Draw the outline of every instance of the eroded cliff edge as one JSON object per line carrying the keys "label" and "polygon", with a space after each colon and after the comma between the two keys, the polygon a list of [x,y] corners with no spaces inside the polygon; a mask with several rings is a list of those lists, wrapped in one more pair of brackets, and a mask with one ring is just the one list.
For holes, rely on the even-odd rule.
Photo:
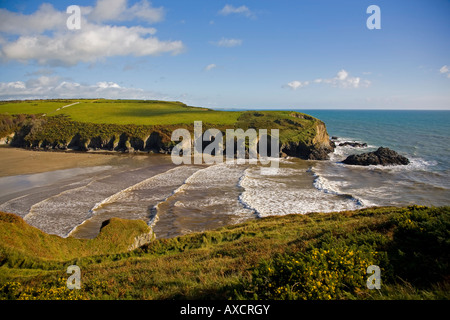
{"label": "eroded cliff edge", "polygon": [[[193,133],[194,128],[193,124],[164,125],[141,125],[97,124],[73,121],[66,115],[49,116],[7,115],[2,115],[0,131],[4,137],[8,136],[7,143],[15,147],[40,150],[85,151],[110,151],[134,153],[164,153],[169,154],[176,143],[170,139],[174,129],[183,128]],[[219,129],[225,137],[226,129],[267,129],[269,137],[272,129],[279,129],[279,155],[311,160],[325,160],[329,158],[328,154],[334,150],[334,145],[330,140],[325,124],[320,120],[302,113],[287,111],[247,111],[241,113],[237,122],[233,126],[217,125],[213,123],[203,123],[203,130],[214,128]],[[274,153],[268,150],[269,154],[276,155]],[[6,127],[5,123],[13,124]],[[210,143],[204,142],[203,147]]]}

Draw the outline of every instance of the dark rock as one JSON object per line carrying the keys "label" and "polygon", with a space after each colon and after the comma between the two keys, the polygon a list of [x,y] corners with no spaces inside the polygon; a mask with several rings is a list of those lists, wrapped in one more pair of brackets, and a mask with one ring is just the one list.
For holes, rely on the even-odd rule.
{"label": "dark rock", "polygon": [[330,144],[331,148],[335,149],[336,147],[336,145],[334,141],[332,140],[330,140]]}
{"label": "dark rock", "polygon": [[385,166],[390,165],[405,165],[409,164],[409,160],[405,157],[400,155],[396,152],[388,148],[381,147],[373,152],[366,153],[348,156],[343,162],[343,163],[351,165],[361,165],[365,166],[372,165],[381,165]]}
{"label": "dark rock", "polygon": [[82,138],[80,134],[78,133],[72,137],[72,138],[68,145],[68,148],[73,150],[76,151],[87,151],[90,141],[89,139]]}
{"label": "dark rock", "polygon": [[329,145],[330,146],[322,145],[308,145],[300,142],[294,143],[292,142],[288,144],[283,144],[280,149],[280,151],[288,156],[295,157],[302,159],[309,160],[329,160],[329,153],[333,152],[333,147]]}
{"label": "dark rock", "polygon": [[338,137],[337,136],[333,136],[332,135],[331,140],[338,140]]}
{"label": "dark rock", "polygon": [[164,147],[164,143],[162,142],[162,138],[160,134],[157,132],[152,132],[148,138],[146,139],[145,146],[145,150],[152,150],[155,152],[163,148]]}
{"label": "dark rock", "polygon": [[360,148],[361,147],[367,147],[367,143],[350,142],[342,142],[344,143],[340,143],[339,146],[348,146]]}

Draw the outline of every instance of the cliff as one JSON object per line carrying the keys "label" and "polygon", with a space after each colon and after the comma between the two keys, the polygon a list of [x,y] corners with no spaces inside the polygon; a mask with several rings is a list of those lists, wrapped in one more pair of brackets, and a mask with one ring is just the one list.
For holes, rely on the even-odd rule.
{"label": "cliff", "polygon": [[[53,116],[38,116],[28,117],[26,121],[20,122],[9,130],[0,131],[13,136],[10,140],[10,146],[40,150],[104,151],[156,153],[164,153],[169,154],[177,142],[171,141],[171,134],[175,129],[184,128],[193,133],[193,123],[188,123],[180,117],[179,124],[151,125],[120,124],[110,123],[96,123],[75,121],[65,113]],[[280,134],[279,155],[297,157],[302,159],[319,160],[328,159],[328,153],[333,152],[334,146],[330,141],[324,122],[303,113],[284,111],[257,111],[235,112],[221,112],[224,118],[236,119],[233,124],[215,123],[206,117],[202,118],[202,113],[195,119],[203,121],[203,129],[217,128],[225,135],[226,129],[267,129],[270,136],[270,129],[278,129]],[[200,108],[206,116],[212,114]],[[203,143],[205,147],[209,143]],[[176,112],[173,117],[177,117]]]}
{"label": "cliff", "polygon": [[301,139],[289,141],[283,144],[281,148],[282,152],[290,156],[297,157],[302,159],[315,160],[328,160],[329,158],[328,154],[334,151],[334,146],[330,140],[329,136],[327,132],[325,124],[321,121],[317,120],[313,127],[313,132],[314,132],[312,140],[307,140]]}

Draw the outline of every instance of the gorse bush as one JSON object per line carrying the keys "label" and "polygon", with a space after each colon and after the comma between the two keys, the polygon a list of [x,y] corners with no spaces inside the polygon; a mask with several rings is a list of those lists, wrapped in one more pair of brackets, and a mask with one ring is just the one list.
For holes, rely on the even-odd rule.
{"label": "gorse bush", "polygon": [[411,206],[394,213],[388,223],[378,226],[392,230],[392,238],[369,229],[336,236],[327,234],[321,236],[305,248],[290,253],[276,254],[270,259],[262,261],[252,270],[250,283],[243,284],[248,288],[244,297],[259,299],[327,299],[358,298],[370,296],[366,281],[370,275],[366,273],[368,265],[378,265],[381,270],[383,285],[395,285],[399,284],[429,289],[440,283],[444,285],[449,278],[450,246],[450,213],[448,208],[431,208],[420,206]]}
{"label": "gorse bush", "polygon": [[0,114],[0,137],[3,137],[13,133],[18,130],[19,130],[19,128],[30,123],[37,118],[36,117],[35,115],[16,114],[17,115],[4,114]]}
{"label": "gorse bush", "polygon": [[320,248],[310,247],[304,252],[298,252],[291,254],[279,254],[269,261],[265,261],[258,265],[253,272],[249,291],[254,293],[253,299],[335,299],[341,297],[345,294],[354,294],[365,288],[367,276],[366,272],[368,265],[379,264],[378,253],[372,247],[359,247],[355,245],[348,245],[341,241],[337,243],[324,242]]}
{"label": "gorse bush", "polygon": [[67,278],[63,277],[58,277],[57,279],[41,282],[37,285],[25,284],[15,281],[7,282],[0,286],[0,300],[81,300],[86,299],[90,296],[94,295],[100,297],[107,296],[108,285],[106,281],[92,280],[82,284],[81,289],[67,289]]}
{"label": "gorse bush", "polygon": [[82,299],[82,292],[75,290],[71,290],[67,288],[66,279],[62,278],[58,278],[57,283],[42,283],[37,287],[25,286],[18,282],[8,282],[0,287],[0,299],[30,300],[78,300]]}

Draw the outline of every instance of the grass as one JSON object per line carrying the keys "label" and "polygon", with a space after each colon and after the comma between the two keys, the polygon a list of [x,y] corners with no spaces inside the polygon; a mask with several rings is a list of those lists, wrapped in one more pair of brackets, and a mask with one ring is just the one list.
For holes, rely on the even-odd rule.
{"label": "grass", "polygon": [[[195,233],[171,239],[158,239],[134,251],[108,252],[107,246],[76,249],[83,242],[73,243],[74,239],[50,240],[70,243],[72,254],[53,252],[44,259],[37,253],[31,254],[32,246],[19,245],[25,236],[19,230],[31,228],[23,225],[10,234],[9,251],[5,251],[4,232],[1,233],[2,263],[0,270],[0,297],[7,299],[192,299],[449,299],[449,246],[450,207],[434,208],[413,206],[406,208],[373,208],[335,213],[316,213],[265,218],[201,233]],[[74,262],[82,269],[82,288],[71,294],[64,287],[65,269]],[[370,263],[381,267],[382,286],[380,290],[367,290],[365,269]],[[0,222],[2,230],[13,229],[12,223]],[[27,255],[28,263],[20,262],[18,251]],[[63,250],[64,245],[46,245]],[[17,258],[10,260],[9,255],[15,253]]]}
{"label": "grass", "polygon": [[53,267],[57,261],[66,261],[83,257],[109,253],[118,253],[126,251],[129,246],[133,243],[134,238],[144,233],[150,232],[149,228],[144,221],[136,220],[124,220],[116,218],[112,218],[102,229],[98,237],[88,240],[84,239],[64,238],[55,235],[51,235],[44,233],[38,229],[30,226],[24,222],[22,218],[12,214],[0,213],[0,230],[2,242],[0,246],[0,265],[7,266],[13,268],[19,266],[22,268]]}
{"label": "grass", "polygon": [[56,99],[54,100],[30,100],[8,101],[0,101],[0,113],[19,114],[46,114],[54,112],[59,108],[64,106],[79,101],[77,100],[66,100]]}
{"label": "grass", "polygon": [[[54,116],[63,114],[69,116],[72,120],[85,123],[106,124],[114,124],[125,125],[130,124],[151,126],[156,125],[193,124],[193,122],[201,120],[205,123],[212,123],[220,125],[231,125],[235,123],[242,112],[234,112],[216,111],[204,108],[190,107],[180,102],[157,101],[145,100],[110,100],[100,99],[96,100],[83,99],[79,100],[34,100],[11,102],[0,102],[0,113],[19,114],[45,114],[48,116]],[[63,108],[62,107],[73,103],[77,104]]]}

